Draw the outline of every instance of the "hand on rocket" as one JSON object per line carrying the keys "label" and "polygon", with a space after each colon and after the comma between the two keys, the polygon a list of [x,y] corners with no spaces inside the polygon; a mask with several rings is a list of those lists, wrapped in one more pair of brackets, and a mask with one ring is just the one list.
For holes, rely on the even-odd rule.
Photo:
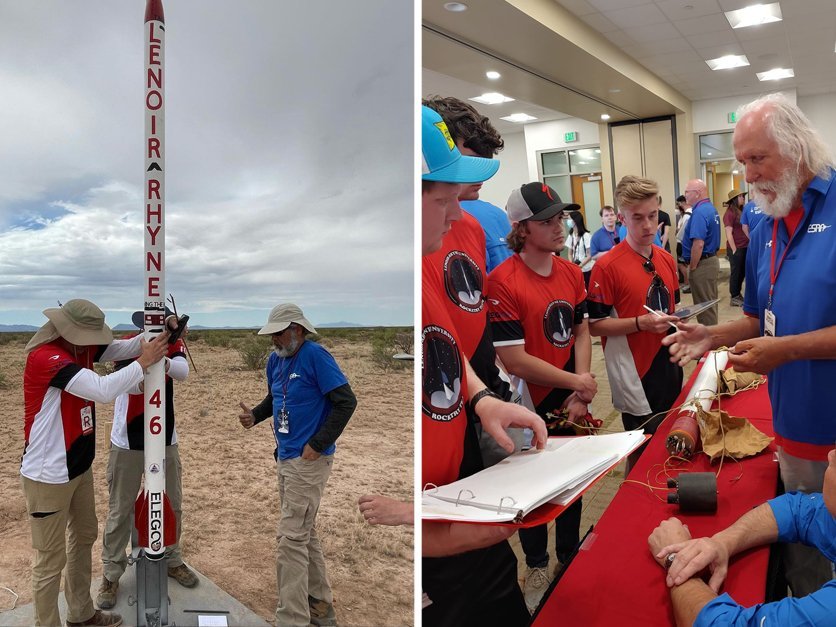
{"label": "hand on rocket", "polygon": [[248,408],[243,402],[239,402],[240,407],[243,411],[239,415],[239,420],[242,426],[246,429],[251,428],[255,423],[255,419],[251,409]]}
{"label": "hand on rocket", "polygon": [[168,350],[168,332],[158,334],[150,342],[143,339],[140,340],[141,352],[137,360],[143,370],[156,363],[164,357]]}

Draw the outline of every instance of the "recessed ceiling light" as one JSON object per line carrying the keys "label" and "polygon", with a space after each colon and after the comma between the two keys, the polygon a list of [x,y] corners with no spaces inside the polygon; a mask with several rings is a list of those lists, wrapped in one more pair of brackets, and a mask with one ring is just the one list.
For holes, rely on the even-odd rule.
{"label": "recessed ceiling light", "polygon": [[502,75],[498,72],[494,71],[487,71],[486,73],[486,77],[491,80],[495,80],[500,78],[501,76]]}
{"label": "recessed ceiling light", "polygon": [[600,119],[605,121],[610,119],[611,116],[610,115],[605,113],[606,114],[601,114]]}
{"label": "recessed ceiling light", "polygon": [[758,4],[746,7],[738,10],[725,12],[728,21],[733,29],[743,28],[773,22],[782,21],[782,16],[780,4],[776,2],[767,4]]}
{"label": "recessed ceiling light", "polygon": [[618,88],[610,88],[608,91],[613,94],[621,93],[622,90]]}
{"label": "recessed ceiling light", "polygon": [[538,119],[536,117],[529,115],[525,113],[515,113],[508,116],[501,117],[500,119],[516,123],[522,123]]}
{"label": "recessed ceiling light", "polygon": [[706,155],[708,156],[712,156],[712,152],[707,152]]}
{"label": "recessed ceiling light", "polygon": [[460,2],[448,2],[443,5],[446,10],[453,12],[462,12],[468,10],[468,5]]}
{"label": "recessed ceiling light", "polygon": [[716,59],[706,60],[706,62],[712,70],[719,70],[735,68],[749,65],[749,61],[745,55],[727,55]]}
{"label": "recessed ceiling light", "polygon": [[794,70],[791,68],[776,68],[766,72],[756,73],[757,78],[761,81],[776,80],[781,80],[779,79],[794,77]]}
{"label": "recessed ceiling light", "polygon": [[470,98],[469,100],[477,102],[481,104],[491,105],[504,103],[514,101],[514,99],[497,92],[488,92],[476,97]]}

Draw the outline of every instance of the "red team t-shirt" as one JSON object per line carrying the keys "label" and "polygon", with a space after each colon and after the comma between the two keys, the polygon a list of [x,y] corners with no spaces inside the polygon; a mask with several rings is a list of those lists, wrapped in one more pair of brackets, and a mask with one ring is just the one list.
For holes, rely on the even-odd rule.
{"label": "red team t-shirt", "polygon": [[[591,273],[588,298],[589,314],[591,320],[607,318],[614,310],[618,318],[634,318],[648,313],[644,306],[666,313],[673,313],[678,296],[678,275],[673,257],[662,248],[652,244],[651,262],[655,268],[655,275],[644,268],[645,258],[634,251],[624,240],[596,262]],[[644,377],[661,347],[661,341],[665,335],[643,331],[626,335],[639,377]],[[602,337],[602,344],[605,350],[608,337]]]}
{"label": "red team t-shirt", "polygon": [[442,293],[430,274],[423,272],[422,287],[422,329],[421,333],[422,367],[422,487],[427,484],[444,485],[457,479],[464,454],[464,446],[467,418],[465,409],[467,382],[465,362],[460,343]]}
{"label": "red team t-shirt", "polygon": [[[577,265],[555,256],[550,275],[545,277],[531,270],[518,254],[514,254],[491,272],[488,278],[488,308],[495,347],[524,344],[526,353],[542,359],[563,370],[572,357],[575,340],[573,327],[586,317],[586,293],[582,272]],[[554,388],[528,383],[532,401],[536,408]]]}

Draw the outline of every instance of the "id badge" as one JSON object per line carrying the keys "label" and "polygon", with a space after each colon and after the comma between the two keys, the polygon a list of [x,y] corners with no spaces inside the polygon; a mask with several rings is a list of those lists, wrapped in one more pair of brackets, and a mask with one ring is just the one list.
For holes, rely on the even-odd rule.
{"label": "id badge", "polygon": [[770,309],[765,309],[764,326],[764,336],[774,337],[776,334],[776,318],[774,314]]}
{"label": "id badge", "polygon": [[83,435],[87,435],[93,432],[94,428],[92,408],[86,404],[80,411],[81,427]]}
{"label": "id badge", "polygon": [[283,408],[279,413],[278,418],[278,427],[277,432],[283,434],[289,434],[289,416],[288,412]]}

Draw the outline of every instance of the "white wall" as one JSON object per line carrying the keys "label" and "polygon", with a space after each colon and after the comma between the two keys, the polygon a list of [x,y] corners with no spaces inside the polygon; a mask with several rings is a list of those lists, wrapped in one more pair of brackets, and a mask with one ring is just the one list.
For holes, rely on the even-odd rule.
{"label": "white wall", "polygon": [[497,173],[484,184],[480,192],[480,199],[491,203],[503,209],[512,190],[534,179],[529,179],[527,164],[525,137],[521,129],[519,132],[511,134],[503,134],[504,148],[498,154],[496,158],[502,163]]}
{"label": "white wall", "polygon": [[797,100],[797,104],[808,117],[813,125],[819,132],[824,140],[830,148],[832,154],[836,155],[836,118],[834,118],[834,111],[836,111],[836,93],[825,94],[809,96],[799,96]]}
{"label": "white wall", "polygon": [[[578,118],[567,118],[561,120],[539,123],[529,124],[524,127],[529,181],[538,181],[537,151],[570,148],[574,147],[600,144],[598,125]],[[564,142],[564,133],[573,131],[578,132],[578,141],[568,144]]]}
{"label": "white wall", "polygon": [[[733,130],[735,125],[728,123],[728,113],[734,112],[740,107],[756,99],[756,96],[748,95],[698,101],[692,102],[692,130],[693,134],[708,133],[729,130]],[[792,102],[796,102],[796,89],[783,90],[783,92]]]}

